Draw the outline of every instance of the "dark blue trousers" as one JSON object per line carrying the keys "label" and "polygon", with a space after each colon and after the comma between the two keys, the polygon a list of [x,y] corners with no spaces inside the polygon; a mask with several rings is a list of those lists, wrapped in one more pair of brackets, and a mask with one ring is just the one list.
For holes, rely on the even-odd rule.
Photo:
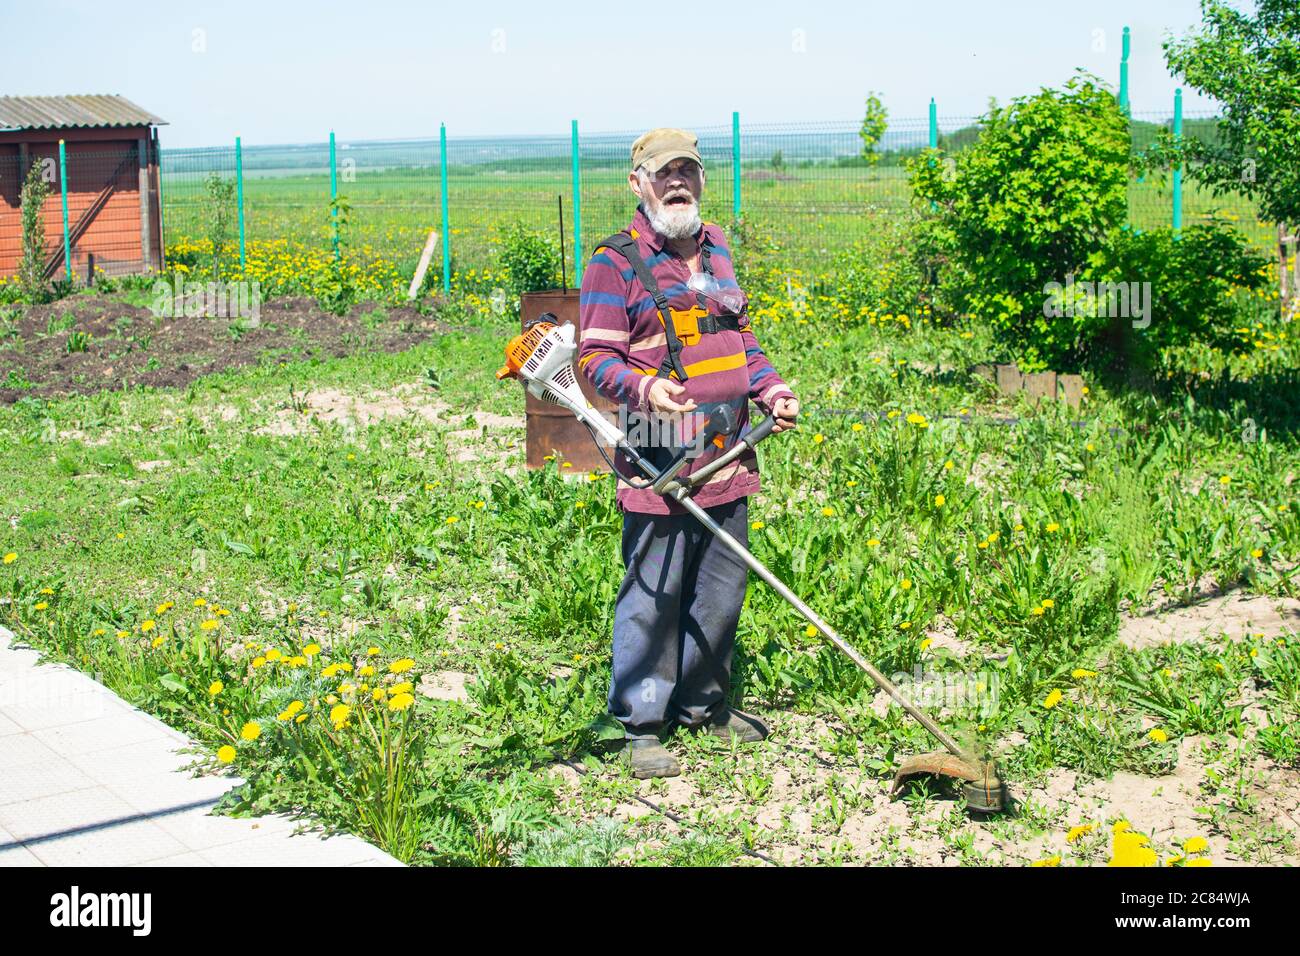
{"label": "dark blue trousers", "polygon": [[[608,711],[625,725],[628,737],[653,737],[667,724],[674,721],[690,726],[701,724],[723,705],[729,688],[736,631],[746,589],[748,568],[691,515],[651,515],[625,511],[621,553],[627,571],[617,596],[613,636],[613,665]],[[707,513],[743,545],[748,545],[747,497],[707,509]]]}

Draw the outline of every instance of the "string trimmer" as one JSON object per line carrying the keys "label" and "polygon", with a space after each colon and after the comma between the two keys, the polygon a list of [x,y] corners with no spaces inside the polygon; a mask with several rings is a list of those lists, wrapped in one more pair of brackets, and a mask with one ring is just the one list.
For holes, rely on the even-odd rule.
{"label": "string trimmer", "polygon": [[907,780],[925,774],[960,779],[970,811],[995,814],[1004,808],[1007,793],[992,761],[973,756],[864,657],[739,542],[718,525],[690,496],[700,484],[771,434],[775,421],[770,416],[740,436],[730,448],[688,476],[679,476],[694,451],[736,430],[735,410],[723,403],[708,413],[692,444],[686,446],[660,470],[629,445],[623,432],[588,404],[577,382],[572,364],[576,349],[573,325],[555,325],[549,312],[508,344],[506,354],[507,365],[497,372],[497,379],[512,377],[522,381],[531,395],[569,410],[592,431],[593,437],[619,449],[646,476],[653,491],[680,504],[808,621],[829,642],[844,654],[892,699],[927,730],[947,750],[919,755],[904,760],[895,776],[892,791],[897,796]]}

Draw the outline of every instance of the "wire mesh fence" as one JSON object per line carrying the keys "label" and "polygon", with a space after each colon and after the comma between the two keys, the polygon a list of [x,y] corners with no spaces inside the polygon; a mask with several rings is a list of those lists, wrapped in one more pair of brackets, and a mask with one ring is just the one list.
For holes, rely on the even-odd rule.
{"label": "wire mesh fence", "polygon": [[[627,185],[630,146],[640,131],[590,132],[577,129],[547,136],[429,138],[379,141],[335,141],[333,170],[330,143],[161,150],[162,229],[169,264],[201,265],[217,244],[227,268],[244,258],[259,264],[289,254],[333,255],[336,221],[343,255],[353,261],[385,262],[393,274],[411,275],[431,230],[443,237],[433,271],[469,287],[497,281],[502,237],[514,226],[545,233],[565,246],[564,271],[569,284],[600,238],[628,225],[636,203]],[[951,155],[974,144],[981,130],[979,118],[939,116],[936,123],[924,118],[894,118],[870,157],[864,155],[857,122],[694,126],[707,172],[703,218],[728,224],[738,211],[754,232],[777,247],[789,268],[822,269],[830,258],[906,215],[913,202],[906,163],[933,141]],[[143,260],[134,150],[89,152],[78,146],[69,151],[70,225],[109,243],[103,256],[118,269]],[[1187,178],[1182,186],[1183,226],[1216,219],[1231,223],[1260,248],[1268,248],[1275,229],[1260,220],[1251,201],[1239,195],[1214,196]],[[1129,182],[1129,223],[1138,230],[1171,225],[1174,189],[1170,174],[1147,174]],[[0,274],[13,274],[18,236],[18,170],[0,168]],[[1134,147],[1143,150],[1172,125],[1166,114],[1140,113],[1131,117]],[[1183,121],[1183,135],[1213,138],[1215,117],[1189,114]],[[47,212],[49,256],[61,256],[62,219]],[[330,204],[335,192],[341,198],[336,220]]]}

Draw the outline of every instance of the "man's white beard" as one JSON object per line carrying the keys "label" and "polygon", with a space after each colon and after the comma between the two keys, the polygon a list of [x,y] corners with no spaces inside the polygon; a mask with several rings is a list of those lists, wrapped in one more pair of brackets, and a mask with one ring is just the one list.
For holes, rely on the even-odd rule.
{"label": "man's white beard", "polygon": [[693,200],[685,207],[668,207],[651,198],[647,198],[644,206],[648,219],[656,231],[666,238],[677,240],[692,237],[702,226],[699,204]]}

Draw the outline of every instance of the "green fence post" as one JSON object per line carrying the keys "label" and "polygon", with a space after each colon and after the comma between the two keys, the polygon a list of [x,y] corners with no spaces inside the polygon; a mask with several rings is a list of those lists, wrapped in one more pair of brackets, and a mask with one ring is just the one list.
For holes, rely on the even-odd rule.
{"label": "green fence post", "polygon": [[580,288],[582,280],[583,254],[582,239],[580,157],[578,122],[575,118],[571,123],[572,185],[572,193],[574,248],[574,266],[575,286]]}
{"label": "green fence post", "polygon": [[246,268],[246,238],[244,204],[241,137],[236,136],[235,151],[238,223],[239,233],[239,249],[241,274]]}
{"label": "green fence post", "polygon": [[332,206],[331,211],[332,237],[334,256],[336,263],[340,257],[338,225],[337,192],[337,172],[335,134],[331,130],[329,140],[330,181]]}
{"label": "green fence post", "polygon": [[739,219],[741,216],[742,203],[741,198],[741,154],[740,123],[738,111],[733,111],[732,120],[733,177],[733,217]]}
{"label": "green fence post", "polygon": [[[937,108],[935,100],[932,96],[929,104],[928,121],[929,132],[928,133],[928,143],[930,149],[937,149],[938,143]],[[931,205],[932,212],[937,210],[937,203],[932,202]],[[930,159],[930,165],[934,166],[934,160]]]}
{"label": "green fence post", "polygon": [[1121,110],[1126,116],[1130,116],[1129,87],[1129,63],[1131,37],[1130,28],[1126,25],[1123,29],[1121,61],[1120,65],[1119,104]]}
{"label": "green fence post", "polygon": [[59,161],[62,207],[63,242],[66,278],[71,282],[73,274],[70,253],[70,240],[67,183],[67,173],[65,140],[59,139]]}
{"label": "green fence post", "polygon": [[440,182],[441,204],[441,222],[443,241],[443,289],[445,295],[449,295],[451,287],[451,254],[448,191],[447,152],[445,123],[441,123],[440,128]]}
{"label": "green fence post", "polygon": [[[1179,238],[1179,234],[1182,226],[1182,175],[1183,171],[1182,165],[1178,164],[1173,168],[1172,183],[1172,223],[1175,239]],[[1176,145],[1182,141],[1182,91],[1179,87],[1175,92],[1173,124],[1173,137]]]}

